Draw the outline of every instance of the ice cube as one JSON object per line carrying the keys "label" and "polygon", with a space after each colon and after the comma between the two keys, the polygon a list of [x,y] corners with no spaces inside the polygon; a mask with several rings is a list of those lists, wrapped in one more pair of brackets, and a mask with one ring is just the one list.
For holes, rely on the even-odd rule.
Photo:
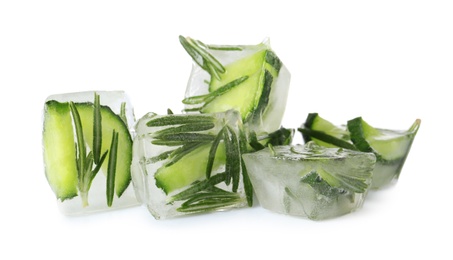
{"label": "ice cube", "polygon": [[372,172],[376,159],[374,154],[358,152],[340,148],[327,148],[319,146],[312,142],[303,145],[291,145],[269,147],[254,153],[243,154],[243,158],[255,192],[259,202],[264,208],[276,212],[290,215],[301,216],[316,220],[331,218],[349,213],[361,207],[371,184]]}
{"label": "ice cube", "polygon": [[132,171],[133,182],[138,196],[156,219],[164,219],[188,214],[212,211],[222,211],[227,209],[247,206],[247,202],[241,172],[241,161],[239,143],[239,129],[241,125],[240,115],[235,111],[231,110],[226,112],[209,114],[183,114],[161,115],[150,113],[142,117],[136,124],[136,136],[134,140]]}
{"label": "ice cube", "polygon": [[130,165],[132,160],[132,128],[135,122],[132,105],[126,94],[121,91],[88,91],[82,92],[59,94],[50,96],[45,100],[43,127],[43,149],[45,172],[48,181],[57,198],[59,207],[64,214],[73,215],[139,205],[131,181]]}
{"label": "ice cube", "polygon": [[257,45],[207,45],[190,38],[179,37],[182,45],[192,57],[194,61],[185,94],[185,111],[206,113],[221,112],[230,109],[234,109],[240,112],[244,124],[251,130],[259,134],[263,132],[268,133],[274,132],[280,128],[285,109],[290,81],[290,73],[286,67],[271,48],[268,39]]}

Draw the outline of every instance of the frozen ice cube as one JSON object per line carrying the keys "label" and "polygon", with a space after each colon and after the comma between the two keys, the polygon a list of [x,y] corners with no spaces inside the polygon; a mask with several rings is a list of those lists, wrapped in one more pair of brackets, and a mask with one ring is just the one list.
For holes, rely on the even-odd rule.
{"label": "frozen ice cube", "polygon": [[149,113],[141,118],[136,125],[136,136],[134,140],[132,171],[133,182],[137,191],[137,195],[156,219],[165,219],[188,214],[212,211],[220,211],[232,208],[247,206],[247,202],[242,177],[239,142],[239,129],[241,125],[240,115],[235,111],[231,110],[226,112],[210,114],[184,114],[158,115],[154,113]]}
{"label": "frozen ice cube", "polygon": [[207,45],[190,38],[180,37],[182,45],[192,57],[194,61],[188,83],[184,100],[185,106],[185,111],[206,113],[221,112],[230,109],[234,109],[240,112],[243,122],[249,129],[258,133],[265,132],[270,133],[280,128],[285,109],[290,81],[290,73],[286,67],[271,48],[268,39],[258,45]]}
{"label": "frozen ice cube", "polygon": [[349,213],[361,207],[371,184],[372,172],[376,159],[374,154],[358,152],[339,148],[327,148],[319,146],[311,141],[305,145],[281,146],[269,147],[254,153],[243,154],[243,158],[255,192],[260,203],[263,207],[275,212],[291,215],[302,216],[317,220],[335,217]]}
{"label": "frozen ice cube", "polygon": [[132,105],[126,94],[121,91],[88,91],[86,92],[68,93],[49,96],[45,101],[43,121],[43,149],[45,172],[48,181],[57,198],[59,207],[64,214],[73,215],[139,205],[132,187],[130,167],[132,159],[132,128],[135,122]]}

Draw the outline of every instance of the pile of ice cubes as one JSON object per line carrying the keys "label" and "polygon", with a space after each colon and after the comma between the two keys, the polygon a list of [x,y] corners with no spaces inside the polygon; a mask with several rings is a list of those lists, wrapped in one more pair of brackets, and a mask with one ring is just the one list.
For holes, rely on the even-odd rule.
{"label": "pile of ice cubes", "polygon": [[[254,192],[260,204],[265,208],[279,213],[306,217],[317,220],[344,215],[361,207],[367,194],[370,185],[375,159],[373,154],[356,152],[344,149],[324,148],[310,143],[303,145],[264,146],[265,138],[259,138],[279,129],[284,113],[290,80],[290,73],[283,64],[277,77],[274,81],[268,99],[268,109],[260,115],[260,119],[245,124],[236,110],[205,114],[194,112],[186,105],[187,113],[179,114],[158,115],[150,112],[135,122],[132,106],[123,92],[99,92],[102,105],[123,119],[133,142],[131,158],[118,158],[117,162],[123,160],[131,160],[131,184],[121,196],[113,195],[113,205],[108,205],[107,201],[109,180],[107,171],[104,166],[92,181],[89,193],[89,204],[84,205],[77,193],[73,198],[57,199],[62,211],[67,214],[77,214],[144,204],[157,220],[201,212],[221,211],[233,208],[250,206]],[[224,64],[229,64],[270,46],[267,41],[261,44],[252,46],[241,46],[241,50],[231,51],[224,47],[204,50]],[[186,90],[186,97],[205,95],[208,91],[206,83],[211,75],[199,63],[194,62]],[[92,105],[94,92],[82,92],[50,96],[46,101],[53,100],[60,102],[87,103]],[[73,124],[74,147],[78,145],[76,128]],[[47,159],[45,169],[49,168],[54,161]],[[45,108],[45,121],[50,118]],[[86,153],[94,149],[89,144]],[[71,119],[74,125],[74,114],[70,114]],[[246,191],[254,186],[251,194]],[[211,118],[205,121],[200,116]],[[44,150],[49,149],[45,143]],[[104,120],[101,124],[109,124]]]}

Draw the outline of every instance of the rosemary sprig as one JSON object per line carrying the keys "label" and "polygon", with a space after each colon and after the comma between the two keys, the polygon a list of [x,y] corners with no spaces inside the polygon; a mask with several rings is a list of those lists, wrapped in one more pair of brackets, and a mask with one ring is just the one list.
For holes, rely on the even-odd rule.
{"label": "rosemary sprig", "polygon": [[112,206],[114,195],[115,182],[116,170],[117,157],[118,143],[118,134],[119,133],[114,130],[113,129],[111,144],[110,149],[108,166],[107,173],[106,190],[107,204],[110,208]]}
{"label": "rosemary sprig", "polygon": [[186,143],[195,142],[209,142],[214,140],[215,136],[211,134],[197,133],[190,133],[184,132],[186,133],[180,133],[170,134],[160,135],[158,139],[151,141],[151,143],[156,144],[167,144],[164,142],[172,143],[174,144],[179,143],[182,145]]}
{"label": "rosemary sprig", "polygon": [[198,104],[202,104],[205,106],[217,97],[222,95],[228,92],[245,81],[250,77],[248,76],[244,76],[239,78],[238,78],[222,86],[214,91],[204,95],[194,96],[186,98],[182,101],[185,104],[193,105]]}
{"label": "rosemary sprig", "polygon": [[180,200],[186,200],[195,194],[196,194],[201,191],[208,189],[209,187],[213,187],[218,184],[224,181],[227,174],[223,173],[218,173],[210,178],[205,180],[194,183],[192,186],[181,192],[175,195],[170,198],[169,203]]}
{"label": "rosemary sprig", "polygon": [[194,196],[183,203],[176,211],[188,213],[204,212],[235,205],[235,204],[241,200],[238,194],[233,192],[229,192],[226,194],[223,192],[205,192],[207,193],[202,193],[194,195]]}
{"label": "rosemary sprig", "polygon": [[174,125],[178,125],[196,123],[210,123],[214,122],[214,118],[212,116],[206,115],[194,115],[188,116],[168,115],[164,117],[161,117],[148,121],[146,125],[149,127],[169,126]]}
{"label": "rosemary sprig", "polygon": [[186,155],[200,147],[200,146],[205,145],[205,142],[202,142],[198,143],[189,143],[185,144],[179,148],[173,151],[169,156],[170,160],[166,165],[165,163],[165,167],[168,167],[172,165],[177,162]]}
{"label": "rosemary sprig", "polygon": [[180,43],[186,51],[198,65],[212,76],[220,80],[220,74],[224,74],[225,70],[224,66],[211,54],[206,50],[208,49],[206,45],[200,41],[192,39],[188,37],[179,36]]}
{"label": "rosemary sprig", "polygon": [[156,138],[158,138],[167,134],[177,134],[187,132],[198,132],[205,131],[211,129],[215,127],[215,124],[212,122],[202,122],[200,123],[186,124],[175,127],[167,128],[157,131],[152,135]]}
{"label": "rosemary sprig", "polygon": [[[76,156],[78,175],[78,187],[82,200],[83,207],[88,206],[88,192],[91,186],[92,181],[99,171],[106,157],[108,152],[106,150],[103,154],[99,159],[98,163],[94,163],[94,156],[92,151],[86,154],[87,150],[86,145],[83,134],[83,128],[79,113],[76,106],[73,102],[69,102],[70,109],[74,124],[76,135],[76,142],[77,158]],[[98,122],[94,122],[93,128],[97,127]],[[96,142],[99,142],[99,138],[98,138]],[[95,120],[101,120],[99,118]],[[94,170],[93,165],[95,165]]]}

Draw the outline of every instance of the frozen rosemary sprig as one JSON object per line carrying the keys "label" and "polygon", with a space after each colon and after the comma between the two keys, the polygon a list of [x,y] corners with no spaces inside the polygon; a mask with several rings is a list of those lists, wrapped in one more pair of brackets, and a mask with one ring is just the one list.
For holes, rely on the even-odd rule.
{"label": "frozen rosemary sprig", "polygon": [[208,47],[200,41],[192,39],[193,38],[187,37],[179,36],[180,43],[186,51],[198,65],[212,76],[220,80],[220,74],[224,73],[225,69],[223,65],[211,54],[207,51]]}
{"label": "frozen rosemary sprig", "polygon": [[[78,174],[78,187],[82,200],[83,207],[88,206],[88,192],[91,186],[92,181],[99,171],[107,155],[107,150],[99,158],[98,163],[94,162],[94,152],[92,151],[87,154],[87,149],[83,133],[83,128],[79,113],[76,106],[73,102],[69,102],[70,109],[73,120],[75,130],[76,134],[76,144],[77,158],[76,158]],[[93,132],[97,132],[96,133],[101,136],[101,132],[97,133],[100,123],[100,112],[98,116],[94,116]],[[101,147],[100,141],[103,139],[99,136],[97,138],[93,138],[93,147]],[[94,114],[98,113],[99,106],[94,105]],[[95,98],[95,104],[96,102],[96,96]]]}
{"label": "frozen rosemary sprig", "polygon": [[245,81],[250,77],[248,76],[244,76],[230,82],[211,92],[207,94],[203,95],[194,96],[183,99],[182,103],[186,104],[187,105],[199,105],[198,107],[194,107],[186,109],[184,110],[187,111],[199,111],[204,107],[211,102],[216,98],[226,93],[227,93]]}

